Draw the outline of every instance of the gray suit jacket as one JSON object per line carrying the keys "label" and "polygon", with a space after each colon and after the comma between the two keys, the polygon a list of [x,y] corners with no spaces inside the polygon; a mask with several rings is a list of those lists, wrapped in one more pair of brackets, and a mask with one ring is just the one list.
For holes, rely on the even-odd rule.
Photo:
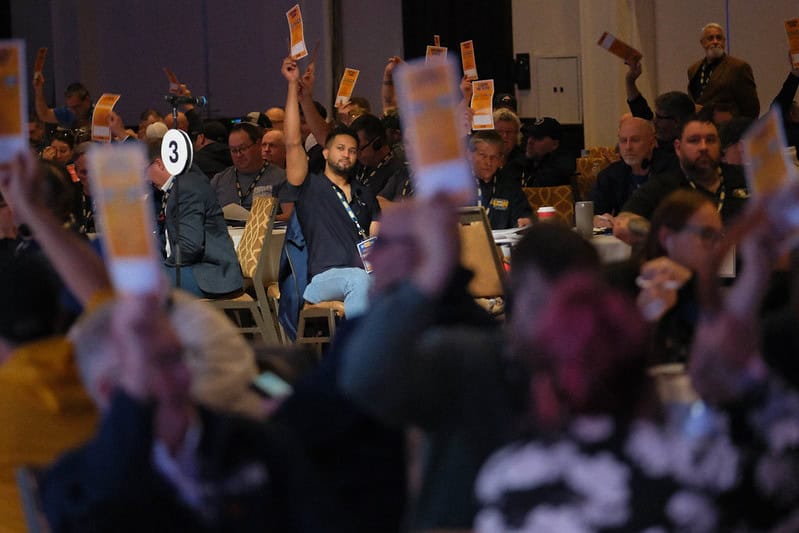
{"label": "gray suit jacket", "polygon": [[[188,173],[175,177],[179,184],[179,214],[181,254],[181,262],[184,267],[190,267],[198,285],[205,293],[222,294],[242,289],[243,280],[239,262],[223,216],[222,210],[207,177],[195,166]],[[166,225],[173,257],[167,258],[167,264],[173,265],[178,223],[178,201],[173,184],[166,206]]]}

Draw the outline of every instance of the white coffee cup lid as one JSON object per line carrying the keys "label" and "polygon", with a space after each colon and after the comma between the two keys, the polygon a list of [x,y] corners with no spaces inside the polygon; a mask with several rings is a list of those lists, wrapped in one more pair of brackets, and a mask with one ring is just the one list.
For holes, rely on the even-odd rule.
{"label": "white coffee cup lid", "polygon": [[542,213],[552,213],[556,211],[554,207],[550,206],[545,206],[538,208],[537,212]]}

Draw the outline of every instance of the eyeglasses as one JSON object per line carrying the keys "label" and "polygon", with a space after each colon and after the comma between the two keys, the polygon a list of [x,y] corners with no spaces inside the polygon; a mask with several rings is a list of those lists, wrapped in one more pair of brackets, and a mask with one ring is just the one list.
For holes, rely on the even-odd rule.
{"label": "eyeglasses", "polygon": [[251,147],[255,145],[255,143],[248,144],[250,145],[234,148],[231,147],[229,150],[232,155],[240,155],[250,149]]}
{"label": "eyeglasses", "polygon": [[358,148],[358,153],[360,153],[367,148],[371,146],[378,140],[379,136],[376,136],[369,141],[364,145]]}
{"label": "eyeglasses", "polygon": [[724,237],[724,232],[708,226],[697,226],[688,224],[683,227],[681,231],[687,231],[699,237],[704,242],[715,244],[719,243]]}

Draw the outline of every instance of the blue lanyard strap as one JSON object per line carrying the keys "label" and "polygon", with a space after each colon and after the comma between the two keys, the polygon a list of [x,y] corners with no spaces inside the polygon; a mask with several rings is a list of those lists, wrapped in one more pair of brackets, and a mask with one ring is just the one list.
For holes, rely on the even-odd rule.
{"label": "blue lanyard strap", "polygon": [[367,239],[367,234],[361,226],[358,220],[342,191],[336,186],[332,184],[332,187],[349,216],[354,223],[357,229],[358,233],[362,239]]}

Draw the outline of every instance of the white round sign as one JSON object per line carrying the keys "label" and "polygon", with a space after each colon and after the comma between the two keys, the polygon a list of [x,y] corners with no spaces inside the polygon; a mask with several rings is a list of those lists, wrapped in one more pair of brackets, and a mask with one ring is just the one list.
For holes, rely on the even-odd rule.
{"label": "white round sign", "polygon": [[188,134],[181,130],[177,129],[171,129],[164,135],[161,146],[161,157],[165,167],[173,176],[181,174],[185,172],[191,167],[193,159],[193,146]]}

